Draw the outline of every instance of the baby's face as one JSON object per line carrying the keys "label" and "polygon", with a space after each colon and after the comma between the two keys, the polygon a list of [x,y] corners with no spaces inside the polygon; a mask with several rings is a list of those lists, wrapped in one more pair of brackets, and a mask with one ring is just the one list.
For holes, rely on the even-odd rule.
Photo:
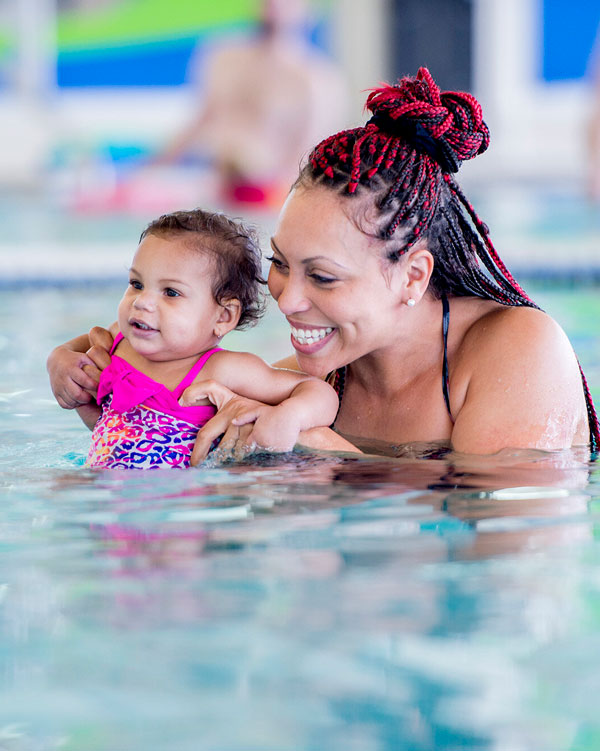
{"label": "baby's face", "polygon": [[136,352],[153,361],[179,360],[196,355],[214,346],[216,342],[215,327],[223,309],[214,299],[212,292],[213,265],[209,256],[189,248],[181,238],[169,239],[149,234],[143,239],[134,256],[129,276],[129,285],[119,305],[118,318],[120,330]]}

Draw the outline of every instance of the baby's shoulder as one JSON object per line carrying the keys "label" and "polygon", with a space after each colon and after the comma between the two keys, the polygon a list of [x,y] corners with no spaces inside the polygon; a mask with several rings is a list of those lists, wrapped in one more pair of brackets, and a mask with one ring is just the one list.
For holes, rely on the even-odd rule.
{"label": "baby's shoulder", "polygon": [[261,358],[254,354],[250,353],[223,349],[216,352],[209,358],[195,380],[201,380],[207,378],[211,378],[226,383],[227,377],[233,374],[238,375],[246,369],[258,367],[269,367]]}

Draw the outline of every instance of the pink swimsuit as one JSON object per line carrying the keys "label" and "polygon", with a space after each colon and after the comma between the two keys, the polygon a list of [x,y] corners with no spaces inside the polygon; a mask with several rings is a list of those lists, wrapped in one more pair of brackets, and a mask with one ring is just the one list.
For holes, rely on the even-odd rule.
{"label": "pink swimsuit", "polygon": [[[113,354],[110,365],[102,372],[98,389],[98,401],[102,406],[102,413],[93,430],[91,447],[86,462],[87,466],[126,469],[182,468],[189,467],[191,454],[198,430],[216,413],[216,408],[210,405],[183,407],[178,404],[178,400],[183,392],[195,379],[207,361],[220,348],[214,348],[203,354],[176,388],[172,391],[145,375],[121,358]],[[123,337],[119,332],[111,350],[111,355]]]}

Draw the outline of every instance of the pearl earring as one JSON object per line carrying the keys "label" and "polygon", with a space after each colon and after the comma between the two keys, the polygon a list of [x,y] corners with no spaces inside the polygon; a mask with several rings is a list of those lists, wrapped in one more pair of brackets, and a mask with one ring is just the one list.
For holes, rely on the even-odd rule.
{"label": "pearl earring", "polygon": [[413,298],[409,298],[406,302],[406,305],[410,307],[414,307],[416,303],[416,302]]}

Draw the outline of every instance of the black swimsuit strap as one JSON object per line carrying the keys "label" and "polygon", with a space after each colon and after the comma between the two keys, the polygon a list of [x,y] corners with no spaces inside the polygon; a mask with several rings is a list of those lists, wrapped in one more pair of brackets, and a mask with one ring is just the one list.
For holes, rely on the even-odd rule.
{"label": "black swimsuit strap", "polygon": [[447,352],[448,336],[450,317],[450,313],[449,304],[446,295],[442,293],[443,318],[442,323],[443,345],[442,381],[443,395],[449,416],[453,421],[450,404],[449,391],[449,372]]}
{"label": "black swimsuit strap", "polygon": [[342,400],[345,386],[346,366],[342,366],[342,368],[333,371],[328,374],[325,380],[333,387],[337,394],[339,401],[338,410],[334,419],[330,427],[333,428],[338,415]]}
{"label": "black swimsuit strap", "polygon": [[[449,304],[446,295],[442,294],[443,318],[442,323],[443,345],[442,384],[444,398],[448,413],[453,422],[453,418],[450,406],[449,391],[449,372],[447,352],[447,345],[450,316]],[[346,368],[344,365],[343,367],[329,373],[326,379],[334,388],[338,394],[340,407],[343,396],[345,384]]]}

